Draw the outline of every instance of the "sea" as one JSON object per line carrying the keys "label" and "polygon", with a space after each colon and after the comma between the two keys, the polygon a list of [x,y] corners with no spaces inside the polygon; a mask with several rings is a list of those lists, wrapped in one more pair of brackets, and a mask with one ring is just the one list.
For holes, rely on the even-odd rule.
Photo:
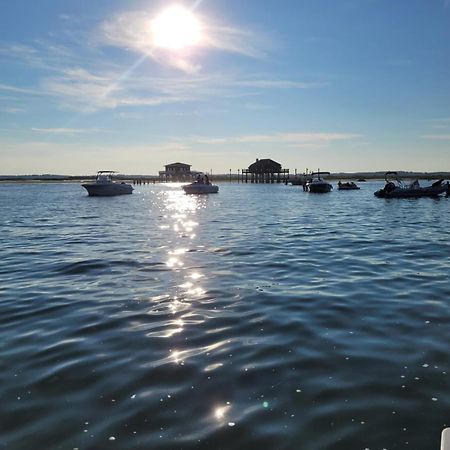
{"label": "sea", "polygon": [[0,185],[0,450],[132,450],[137,449],[290,450],[438,450],[441,430],[450,424],[450,198],[378,199],[373,194],[383,183],[373,181],[362,183],[360,191],[333,191],[327,194],[306,193],[299,186],[221,183],[218,195],[186,196],[178,184],[136,185],[133,195],[104,198],[89,197],[79,183],[5,183]]}

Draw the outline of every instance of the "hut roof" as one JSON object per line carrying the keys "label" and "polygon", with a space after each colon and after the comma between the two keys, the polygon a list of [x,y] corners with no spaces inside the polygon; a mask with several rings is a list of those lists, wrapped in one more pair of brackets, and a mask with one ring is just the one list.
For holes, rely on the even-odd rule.
{"label": "hut roof", "polygon": [[279,163],[270,159],[257,159],[255,163],[251,164],[248,169],[251,173],[271,173],[280,172],[282,167]]}
{"label": "hut roof", "polygon": [[189,167],[190,169],[191,165],[183,163],[177,162],[169,164],[168,163],[165,167],[167,168],[168,167]]}

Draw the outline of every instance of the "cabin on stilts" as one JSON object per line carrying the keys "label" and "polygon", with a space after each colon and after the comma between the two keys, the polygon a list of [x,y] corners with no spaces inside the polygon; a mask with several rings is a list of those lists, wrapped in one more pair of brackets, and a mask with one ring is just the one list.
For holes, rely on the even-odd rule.
{"label": "cabin on stilts", "polygon": [[252,164],[246,169],[242,169],[241,174],[241,181],[247,183],[250,181],[252,183],[287,183],[289,179],[289,169],[283,169],[279,163],[270,159],[256,159],[256,162]]}
{"label": "cabin on stilts", "polygon": [[201,174],[201,172],[191,170],[191,165],[183,163],[178,162],[170,164],[167,164],[164,171],[159,171],[159,180],[162,182],[188,182],[193,180],[197,175]]}

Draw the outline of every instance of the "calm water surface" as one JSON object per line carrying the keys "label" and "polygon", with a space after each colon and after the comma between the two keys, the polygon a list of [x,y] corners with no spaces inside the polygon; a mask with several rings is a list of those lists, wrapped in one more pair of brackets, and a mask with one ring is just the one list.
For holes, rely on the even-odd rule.
{"label": "calm water surface", "polygon": [[437,450],[442,427],[450,425],[450,199],[386,200],[374,198],[378,183],[365,183],[360,191],[335,191],[325,195],[313,195],[291,186],[221,184],[219,194],[206,197],[186,196],[177,185],[138,186],[132,196],[92,199],[76,184],[0,184],[0,309],[0,448],[16,450],[31,449],[176,449]]}

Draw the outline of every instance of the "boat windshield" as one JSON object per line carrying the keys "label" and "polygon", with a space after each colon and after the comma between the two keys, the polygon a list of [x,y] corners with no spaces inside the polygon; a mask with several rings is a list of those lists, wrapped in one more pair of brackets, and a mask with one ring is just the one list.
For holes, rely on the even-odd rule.
{"label": "boat windshield", "polygon": [[113,171],[106,171],[102,170],[104,171],[98,171],[97,173],[96,180],[100,182],[102,182],[111,181],[113,174],[117,172]]}
{"label": "boat windshield", "polygon": [[322,181],[322,177],[320,176],[324,175],[326,176],[330,175],[330,172],[326,172],[318,171],[319,172],[314,172],[310,174],[312,181]]}
{"label": "boat windshield", "polygon": [[392,183],[399,187],[403,187],[403,183],[401,179],[398,176],[397,172],[391,171],[387,172],[386,171],[385,178],[386,183]]}

